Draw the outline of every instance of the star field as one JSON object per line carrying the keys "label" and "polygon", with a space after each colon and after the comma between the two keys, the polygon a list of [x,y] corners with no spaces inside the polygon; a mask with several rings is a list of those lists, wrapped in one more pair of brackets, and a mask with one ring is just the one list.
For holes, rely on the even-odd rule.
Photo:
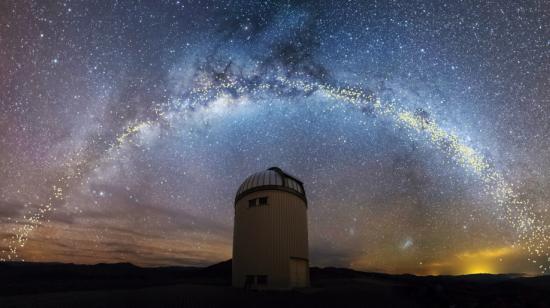
{"label": "star field", "polygon": [[141,265],[206,265],[231,257],[234,194],[243,179],[252,173],[276,165],[303,180],[309,202],[310,258],[313,265],[338,266],[395,273],[442,274],[521,272],[532,274],[547,273],[550,263],[550,5],[543,1],[510,1],[470,3],[439,3],[408,1],[245,2],[241,1],[9,1],[0,3],[0,259],[83,263],[132,262]]}

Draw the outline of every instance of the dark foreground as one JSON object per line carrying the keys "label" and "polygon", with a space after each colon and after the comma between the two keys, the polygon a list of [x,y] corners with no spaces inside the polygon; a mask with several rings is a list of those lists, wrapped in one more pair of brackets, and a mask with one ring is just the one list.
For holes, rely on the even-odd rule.
{"label": "dark foreground", "polygon": [[434,307],[550,307],[550,276],[527,278],[516,275],[479,275],[423,277],[408,275],[392,275],[361,272],[346,269],[326,268],[311,268],[311,288],[285,292],[269,292],[247,291],[230,287],[231,262],[224,262],[207,268],[140,268],[129,264],[97,265],[92,266],[61,264],[0,263],[0,307],[221,307]]}

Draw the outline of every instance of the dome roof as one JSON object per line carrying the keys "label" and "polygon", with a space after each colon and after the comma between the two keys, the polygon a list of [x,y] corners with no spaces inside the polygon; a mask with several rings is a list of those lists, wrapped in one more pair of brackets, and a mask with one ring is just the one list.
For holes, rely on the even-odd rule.
{"label": "dome roof", "polygon": [[235,202],[236,202],[249,193],[262,190],[283,190],[295,194],[307,203],[304,187],[302,182],[296,178],[286,173],[276,166],[263,171],[255,173],[248,177],[240,186],[237,192]]}

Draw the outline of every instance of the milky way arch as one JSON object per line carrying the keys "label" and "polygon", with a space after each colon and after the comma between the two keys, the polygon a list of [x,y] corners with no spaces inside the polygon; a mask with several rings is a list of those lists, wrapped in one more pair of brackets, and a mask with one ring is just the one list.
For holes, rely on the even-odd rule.
{"label": "milky way arch", "polygon": [[[411,139],[424,138],[448,157],[483,182],[485,193],[491,196],[497,206],[493,212],[513,227],[517,234],[515,245],[524,248],[532,258],[548,258],[548,228],[531,208],[529,202],[519,198],[512,188],[487,160],[473,148],[461,141],[458,136],[443,129],[422,110],[409,111],[391,102],[385,102],[375,96],[373,91],[346,86],[337,87],[319,79],[312,81],[310,76],[288,75],[276,75],[268,80],[257,76],[245,77],[233,73],[228,66],[222,71],[213,71],[201,72],[194,78],[194,85],[191,89],[156,107],[155,118],[131,123],[110,142],[105,142],[103,136],[96,137],[95,143],[105,143],[102,151],[94,152],[85,147],[81,149],[64,165],[67,171],[52,184],[52,192],[46,202],[42,203],[38,209],[26,215],[15,232],[4,260],[18,259],[17,250],[24,246],[28,238],[37,227],[47,219],[47,214],[64,201],[67,192],[71,186],[77,185],[81,178],[99,161],[106,158],[112,159],[121,147],[133,141],[133,137],[143,131],[152,127],[162,127],[169,130],[174,124],[185,120],[198,108],[210,106],[214,102],[221,99],[230,104],[239,99],[261,96],[291,97],[316,95],[328,101],[344,102],[361,111],[390,119],[392,123],[405,130]],[[543,274],[548,270],[548,263],[538,265]]]}

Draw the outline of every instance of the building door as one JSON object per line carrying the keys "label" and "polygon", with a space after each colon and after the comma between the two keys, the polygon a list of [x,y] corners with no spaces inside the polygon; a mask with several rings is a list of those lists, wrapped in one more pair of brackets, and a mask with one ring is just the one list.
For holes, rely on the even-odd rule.
{"label": "building door", "polygon": [[306,287],[308,284],[308,272],[309,270],[308,265],[308,261],[304,259],[290,257],[290,283],[291,287]]}

